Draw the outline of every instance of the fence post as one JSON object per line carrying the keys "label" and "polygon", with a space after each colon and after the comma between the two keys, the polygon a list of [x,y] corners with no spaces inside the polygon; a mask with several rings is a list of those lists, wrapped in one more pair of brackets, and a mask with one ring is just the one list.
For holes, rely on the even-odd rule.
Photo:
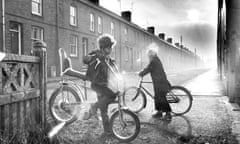
{"label": "fence post", "polygon": [[47,46],[45,42],[41,41],[36,41],[35,43],[34,41],[33,47],[34,55],[39,57],[40,58],[39,69],[39,82],[40,96],[40,100],[39,104],[40,108],[39,115],[40,113],[40,121],[41,121],[43,126],[45,127],[46,121],[46,108],[47,90],[47,53],[46,48]]}

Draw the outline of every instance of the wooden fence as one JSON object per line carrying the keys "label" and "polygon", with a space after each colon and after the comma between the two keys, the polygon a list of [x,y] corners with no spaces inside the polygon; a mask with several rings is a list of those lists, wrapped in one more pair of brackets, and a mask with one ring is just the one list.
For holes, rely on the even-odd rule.
{"label": "wooden fence", "polygon": [[0,118],[0,129],[1,133],[7,133],[11,134],[21,129],[33,124],[40,124],[44,125],[46,118],[46,55],[45,43],[39,41],[34,44],[34,56],[17,55],[11,54],[7,54],[4,58],[0,63]]}

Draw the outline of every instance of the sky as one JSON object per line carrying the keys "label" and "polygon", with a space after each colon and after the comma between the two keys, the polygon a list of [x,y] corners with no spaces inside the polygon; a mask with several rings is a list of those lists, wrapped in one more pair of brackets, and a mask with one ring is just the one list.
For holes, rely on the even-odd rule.
{"label": "sky", "polygon": [[217,22],[217,0],[100,0],[100,5],[118,14],[122,11],[128,10],[132,11],[132,22],[144,28],[148,26],[155,26],[155,34],[162,33],[166,33],[166,37],[172,37],[174,40],[174,42],[180,42],[180,36],[184,37],[183,38],[183,44],[192,51],[196,48],[198,55],[205,59],[216,59],[216,44]]}

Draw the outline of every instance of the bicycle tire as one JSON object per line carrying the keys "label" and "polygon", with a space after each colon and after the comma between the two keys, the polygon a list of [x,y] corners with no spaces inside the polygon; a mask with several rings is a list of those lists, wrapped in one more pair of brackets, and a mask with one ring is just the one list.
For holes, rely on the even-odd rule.
{"label": "bicycle tire", "polygon": [[79,96],[78,95],[78,94],[75,89],[67,85],[63,85],[63,86],[56,89],[52,94],[49,100],[49,108],[50,114],[55,121],[58,122],[66,122],[66,124],[69,124],[77,120],[77,116],[75,112],[73,116],[71,116],[73,117],[67,120],[60,120],[59,117],[58,119],[54,113],[53,108],[54,100],[55,102],[57,95],[58,97],[60,93],[64,91],[68,91],[72,94],[76,101],[77,102],[81,102],[81,100]]}
{"label": "bicycle tire", "polygon": [[[131,87],[127,88],[124,92],[123,97],[124,105],[128,107],[129,110],[135,113],[138,113],[144,109],[147,103],[146,95],[145,94],[142,90],[137,87]],[[135,102],[133,104],[128,102],[127,99],[131,99],[132,102]],[[133,91],[133,93],[130,93],[130,91]],[[129,91],[129,95],[128,93]],[[137,106],[138,105],[140,106]]]}
{"label": "bicycle tire", "polygon": [[[110,119],[110,125],[111,131],[113,135],[118,141],[122,143],[122,142],[126,143],[124,142],[129,142],[134,140],[138,135],[140,131],[140,121],[136,114],[128,110],[124,109],[122,109],[122,112],[125,114],[129,115],[133,120],[135,124],[135,130],[133,134],[129,137],[124,138],[123,136],[119,136],[114,130],[114,122],[117,120],[119,120],[118,115],[119,117],[119,111],[114,112]],[[123,133],[126,134],[126,133],[127,132]],[[132,128],[131,129],[132,131]]]}
{"label": "bicycle tire", "polygon": [[[181,98],[184,96],[185,96],[189,103],[188,104],[184,110],[180,111],[179,110],[181,109],[177,105],[176,107],[178,108],[175,108],[175,104],[174,106],[175,103],[173,103],[169,102],[170,105],[172,109],[172,113],[176,115],[183,115],[190,111],[191,107],[192,107],[192,103],[193,99],[191,93],[185,88],[181,86],[172,86],[168,93],[167,94],[167,98],[169,94],[170,96],[170,93],[175,93],[172,91],[177,90],[178,90],[184,93],[185,94],[178,94],[176,93],[173,95],[180,99]],[[183,100],[179,100],[180,103]],[[179,112],[177,112],[178,109]]]}

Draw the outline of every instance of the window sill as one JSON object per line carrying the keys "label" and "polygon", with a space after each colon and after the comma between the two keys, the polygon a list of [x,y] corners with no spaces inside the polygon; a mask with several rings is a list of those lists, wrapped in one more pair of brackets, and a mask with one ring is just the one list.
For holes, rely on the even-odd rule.
{"label": "window sill", "polygon": [[40,17],[43,17],[42,14],[32,12],[32,15]]}
{"label": "window sill", "polygon": [[77,24],[71,24],[70,22],[70,26],[75,27],[77,27]]}
{"label": "window sill", "polygon": [[77,57],[79,56],[75,55],[70,54],[70,57],[73,58],[79,58]]}

